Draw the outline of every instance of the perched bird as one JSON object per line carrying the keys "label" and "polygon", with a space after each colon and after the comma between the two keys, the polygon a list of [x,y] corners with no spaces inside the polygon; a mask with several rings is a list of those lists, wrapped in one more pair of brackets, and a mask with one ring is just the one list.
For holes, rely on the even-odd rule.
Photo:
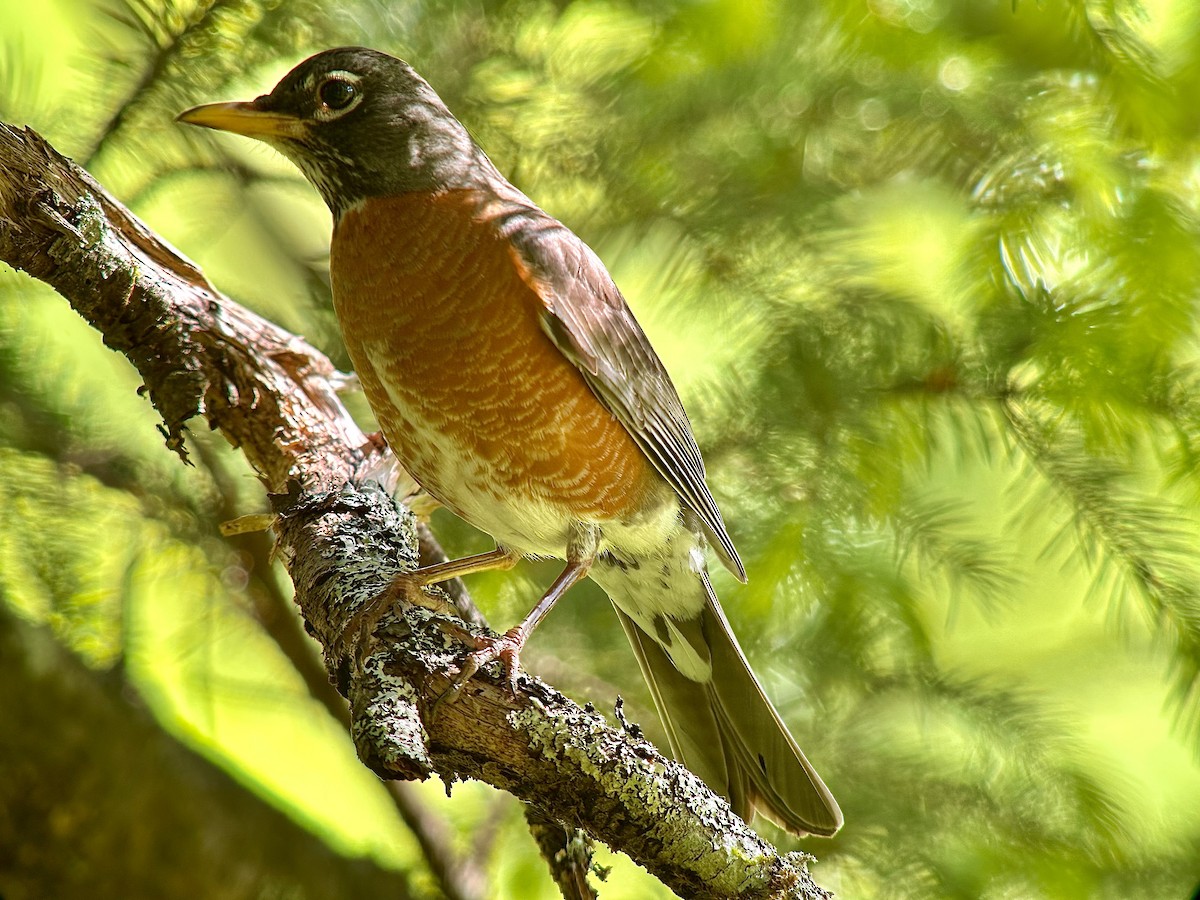
{"label": "perched bird", "polygon": [[294,68],[270,93],[249,102],[207,104],[181,113],[180,121],[261,139],[293,161],[321,194],[334,216],[331,258],[333,301],[347,350],[384,435],[403,466],[432,497],[498,542],[495,551],[416,570],[397,584],[405,594],[458,575],[514,565],[523,556],[565,559],[565,569],[524,622],[470,654],[464,672],[499,658],[513,677],[524,641],[557,599],[576,581],[589,575],[606,591],[633,646],[676,756],[747,819],[757,810],[796,834],[833,835],[843,822],[839,807],[784,725],[751,671],[711,588],[704,559],[707,546],[740,581],[746,574],[705,480],[705,469],[685,411],[670,378],[601,261],[590,248],[505,179],[424,79],[402,60],[362,47],[322,51]]}

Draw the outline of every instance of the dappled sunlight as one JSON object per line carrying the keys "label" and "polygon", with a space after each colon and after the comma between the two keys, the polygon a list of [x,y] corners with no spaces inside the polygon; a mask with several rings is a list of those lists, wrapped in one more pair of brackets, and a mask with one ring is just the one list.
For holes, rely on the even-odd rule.
{"label": "dappled sunlight", "polygon": [[[603,259],[675,380],[706,458],[710,484],[750,575],[747,586],[718,571],[713,582],[755,669],[846,812],[846,827],[830,842],[769,838],[815,854],[814,879],[845,897],[1184,898],[1200,879],[1200,481],[1200,181],[1194,101],[1200,94],[1200,6],[1188,0],[1131,3],[943,0],[616,2],[298,0],[295,4],[51,0],[0,9],[0,118],[38,128],[197,263],[220,289],[349,365],[329,303],[329,216],[319,198],[272,149],[176,126],[173,115],[193,103],[255,97],[309,52],[341,43],[368,44],[409,59],[516,186],[581,236]],[[133,369],[48,290],[7,270],[0,274],[0,597],[96,667],[128,678],[165,726],[343,852],[413,873],[418,892],[434,890],[422,853],[383,789],[253,615],[256,591],[290,592],[279,564],[218,532],[220,522],[268,507],[243,459],[211,434],[188,435],[193,469],[167,451]],[[621,629],[598,588],[569,594],[530,642],[528,667],[610,715],[618,692],[662,735]],[[481,784],[417,788],[459,850],[487,832],[480,855],[496,897],[556,897],[516,806]],[[558,570],[527,561],[512,572],[471,576],[467,584],[497,631],[517,621]],[[605,898],[669,896],[628,860],[606,854]],[[490,549],[491,541],[442,510],[431,521],[451,557]]]}

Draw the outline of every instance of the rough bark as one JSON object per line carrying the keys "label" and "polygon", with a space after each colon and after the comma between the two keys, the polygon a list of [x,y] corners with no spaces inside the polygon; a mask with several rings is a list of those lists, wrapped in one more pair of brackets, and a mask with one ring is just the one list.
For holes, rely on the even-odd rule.
{"label": "rough bark", "polygon": [[200,416],[243,450],[271,498],[277,544],[288,566],[307,627],[325,649],[326,667],[352,706],[352,732],[362,760],[384,778],[486,781],[534,806],[542,818],[580,828],[640,863],[676,892],[687,897],[826,897],[810,880],[805,854],[782,854],[745,825],[695,777],[637,736],[615,728],[533,677],[521,676],[514,697],[491,667],[442,703],[464,651],[427,609],[402,608],[382,621],[381,640],[359,655],[338,642],[354,609],[418,560],[418,528],[411,515],[362,474],[378,466],[378,451],[353,424],[334,392],[334,368],[316,349],[220,296],[197,269],[34,133],[0,125],[0,259],[52,285],[142,374],[149,397],[162,416],[168,445],[185,458],[185,423]]}

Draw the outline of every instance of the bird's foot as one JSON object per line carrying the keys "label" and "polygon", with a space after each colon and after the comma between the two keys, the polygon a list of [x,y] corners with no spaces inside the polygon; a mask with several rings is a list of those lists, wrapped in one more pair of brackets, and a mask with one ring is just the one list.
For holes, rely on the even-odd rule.
{"label": "bird's foot", "polygon": [[519,657],[527,636],[521,626],[517,626],[498,636],[492,635],[480,636],[467,633],[465,637],[468,644],[475,647],[475,651],[469,654],[454,681],[453,691],[457,691],[483,667],[492,662],[499,661],[503,669],[507,685],[511,693],[516,694],[516,680],[520,670]]}
{"label": "bird's foot", "polygon": [[414,572],[397,574],[385,589],[362,604],[349,619],[339,641],[340,646],[358,646],[360,659],[365,655],[375,638],[375,631],[381,619],[400,602],[427,609],[438,615],[460,618],[460,613],[451,603],[435,595],[425,593],[423,582]]}

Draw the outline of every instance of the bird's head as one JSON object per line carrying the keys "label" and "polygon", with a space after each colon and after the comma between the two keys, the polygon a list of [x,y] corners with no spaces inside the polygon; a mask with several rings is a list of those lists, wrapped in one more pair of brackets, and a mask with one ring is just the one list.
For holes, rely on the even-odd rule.
{"label": "bird's head", "polygon": [[270,93],[248,102],[213,103],[189,109],[177,116],[179,121],[247,136],[266,142],[293,161],[324,198],[336,218],[356,203],[371,196],[392,195],[411,191],[473,186],[480,178],[488,177],[495,170],[427,82],[407,62],[371,49],[349,47],[325,51],[307,59],[286,75]]}

